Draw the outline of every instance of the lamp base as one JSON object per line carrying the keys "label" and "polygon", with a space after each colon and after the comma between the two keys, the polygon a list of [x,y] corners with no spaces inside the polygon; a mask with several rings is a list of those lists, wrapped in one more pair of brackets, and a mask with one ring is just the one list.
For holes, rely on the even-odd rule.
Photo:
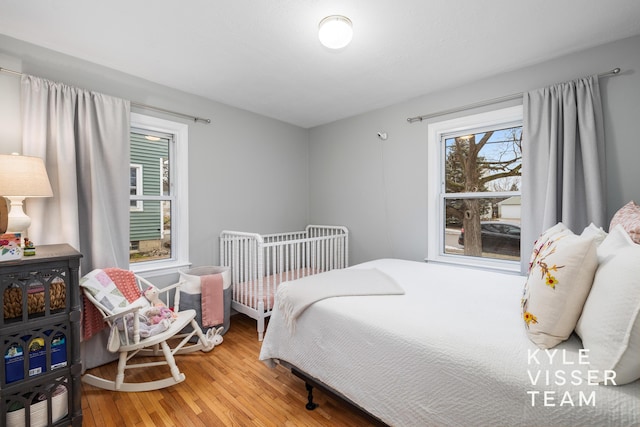
{"label": "lamp base", "polygon": [[7,232],[12,233],[19,233],[23,234],[29,227],[31,223],[31,218],[24,213],[23,206],[24,197],[16,196],[4,196],[11,201],[10,202],[11,207],[8,215],[7,228]]}

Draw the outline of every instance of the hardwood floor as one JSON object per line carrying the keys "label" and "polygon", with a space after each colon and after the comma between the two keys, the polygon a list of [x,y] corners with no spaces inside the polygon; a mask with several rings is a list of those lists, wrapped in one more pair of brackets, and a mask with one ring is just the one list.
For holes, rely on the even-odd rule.
{"label": "hardwood floor", "polygon": [[[256,321],[240,314],[232,316],[230,329],[224,336],[224,342],[209,353],[198,352],[176,357],[178,365],[187,378],[179,384],[158,391],[131,393],[106,391],[83,383],[82,395],[83,427],[134,426],[180,426],[368,426],[374,424],[354,408],[321,390],[314,389],[314,401],[320,404],[314,411],[307,411],[304,406],[307,401],[304,382],[282,367],[271,369],[258,360],[260,345],[255,330]],[[108,378],[113,378],[116,368],[116,361],[88,372]],[[147,372],[139,372],[132,381],[144,381],[158,378]],[[167,368],[163,366],[158,368],[164,374]]]}

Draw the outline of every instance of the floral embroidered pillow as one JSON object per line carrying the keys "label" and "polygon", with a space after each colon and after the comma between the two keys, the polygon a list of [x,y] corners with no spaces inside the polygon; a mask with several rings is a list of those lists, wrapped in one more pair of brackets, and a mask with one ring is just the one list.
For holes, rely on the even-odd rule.
{"label": "floral embroidered pillow", "polygon": [[553,235],[558,234],[569,229],[561,222],[557,223],[557,224],[543,232],[536,240],[533,247],[529,262],[528,272],[530,272],[534,261],[537,255],[542,248]]}
{"label": "floral embroidered pillow", "polygon": [[576,235],[569,229],[557,230],[553,233],[545,232],[546,240],[542,242],[538,239],[531,262],[528,277],[524,289],[521,303],[523,319],[529,339],[542,349],[552,348],[569,337],[574,329],[592,285],[595,272],[598,265],[596,250],[600,241],[594,233],[585,231],[582,235]]}

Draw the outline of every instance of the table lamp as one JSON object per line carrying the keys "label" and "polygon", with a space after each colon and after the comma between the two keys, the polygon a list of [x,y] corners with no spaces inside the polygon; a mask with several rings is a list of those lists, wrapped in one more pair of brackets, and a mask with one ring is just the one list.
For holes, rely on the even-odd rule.
{"label": "table lamp", "polygon": [[15,233],[24,233],[29,227],[32,219],[23,212],[23,200],[28,197],[49,197],[53,196],[52,190],[42,158],[13,154],[11,155],[0,155],[0,195],[10,200],[10,210],[8,214],[7,231]]}

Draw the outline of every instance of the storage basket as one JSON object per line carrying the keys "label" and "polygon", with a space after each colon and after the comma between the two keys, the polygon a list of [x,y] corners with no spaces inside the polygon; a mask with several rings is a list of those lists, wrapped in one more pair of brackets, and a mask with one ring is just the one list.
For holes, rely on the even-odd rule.
{"label": "storage basket", "polygon": [[[68,415],[68,392],[66,386],[59,386],[56,390],[51,398],[52,408],[52,422],[56,422]],[[31,404],[30,409],[30,427],[45,427],[48,425],[47,420],[48,414],[47,401],[45,400]],[[6,427],[25,427],[25,409],[23,408],[6,413]]]}
{"label": "storage basket", "polygon": [[223,283],[223,304],[224,310],[223,323],[215,326],[223,326],[222,334],[224,334],[229,330],[230,324],[231,300],[231,276],[229,267],[211,266],[202,266],[180,271],[180,280],[184,282],[180,292],[180,309],[194,309],[196,312],[196,320],[199,325],[204,328],[202,321],[201,288],[201,282],[202,276],[211,275],[221,275]]}
{"label": "storage basket", "polygon": [[[4,318],[9,319],[22,316],[23,298],[23,288],[19,287],[10,287],[5,289],[3,298]],[[29,315],[45,312],[45,289],[43,285],[37,284],[40,286],[28,286],[27,295],[27,306]],[[55,281],[50,284],[50,310],[65,309],[66,295],[66,286],[64,281]]]}

